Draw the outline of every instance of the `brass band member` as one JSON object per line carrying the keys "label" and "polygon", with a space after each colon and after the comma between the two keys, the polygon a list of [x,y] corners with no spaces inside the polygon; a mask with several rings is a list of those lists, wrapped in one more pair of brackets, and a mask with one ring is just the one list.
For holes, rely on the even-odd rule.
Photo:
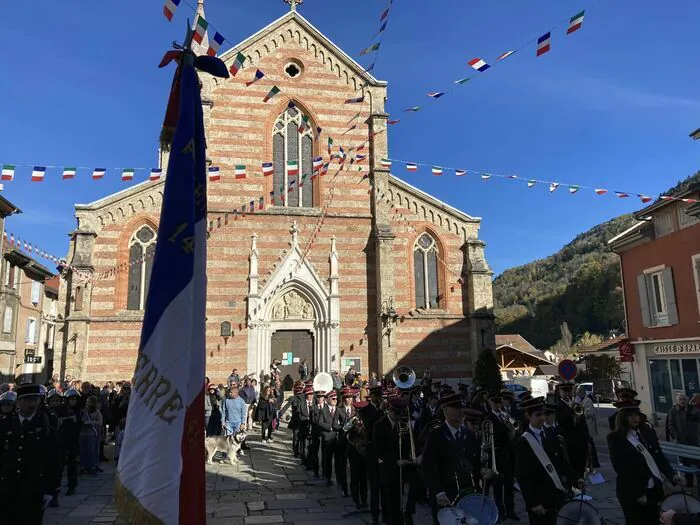
{"label": "brass band member", "polygon": [[487,414],[491,409],[490,405],[488,401],[488,392],[487,388],[483,387],[478,387],[476,391],[473,399],[471,404],[471,408],[478,410],[485,414]]}
{"label": "brass band member", "polygon": [[[573,395],[573,390],[574,384],[570,382],[565,382],[558,385],[559,399],[557,403],[556,416],[557,423],[563,428],[566,438],[566,446],[570,465],[577,479],[584,477],[589,454],[589,445],[590,437],[587,424],[584,416],[576,414],[575,409],[576,405]],[[579,409],[583,415],[583,406]]]}
{"label": "brass band member", "polygon": [[346,423],[356,415],[355,410],[352,405],[354,400],[355,394],[354,390],[346,387],[342,391],[342,398],[343,406],[336,409],[336,416],[333,423],[334,430],[336,430],[338,438],[335,446],[334,457],[336,480],[344,496],[348,497],[347,468],[347,437],[343,429]]}
{"label": "brass band member", "polygon": [[321,449],[321,438],[322,430],[319,424],[319,418],[320,418],[325,406],[325,392],[319,390],[316,395],[311,417],[311,437],[308,452],[308,460],[316,478],[320,478],[319,471],[319,452]]}
{"label": "brass band member", "polygon": [[333,465],[337,440],[337,432],[335,424],[337,399],[337,395],[335,390],[331,390],[325,397],[326,403],[319,412],[317,423],[321,431],[322,461],[322,470],[323,476],[326,480],[327,485],[332,485],[332,479]]}
{"label": "brass band member", "polygon": [[441,411],[438,406],[438,401],[439,397],[437,392],[431,392],[427,397],[427,404],[422,408],[420,417],[417,425],[419,434],[423,432],[425,429],[430,427],[432,422],[440,418]]}
{"label": "brass band member", "polygon": [[369,389],[370,401],[368,405],[360,412],[367,435],[367,444],[366,459],[367,471],[370,495],[370,509],[374,525],[379,523],[380,495],[380,487],[378,475],[378,464],[376,456],[374,433],[374,425],[383,417],[382,400],[382,394],[383,390],[381,386],[376,386]]}
{"label": "brass band member", "polygon": [[[524,401],[522,405],[529,422],[528,426],[516,443],[516,474],[531,525],[556,525],[556,510],[566,501],[571,479],[571,470],[566,462],[558,453],[559,441],[548,437],[544,430],[545,414],[545,405],[543,396]],[[577,480],[577,486],[583,487],[583,480]]]}
{"label": "brass band member", "polygon": [[300,439],[300,408],[304,400],[303,391],[304,387],[303,383],[297,383],[293,389],[293,395],[289,402],[291,410],[291,417],[288,424],[288,428],[292,431],[292,445],[294,457],[299,457],[301,454],[302,443]]}
{"label": "brass band member", "polygon": [[499,475],[493,483],[493,496],[500,516],[517,521],[519,520],[514,509],[514,447],[517,436],[516,429],[509,423],[508,416],[503,410],[501,394],[490,396],[491,412],[486,416],[493,423],[493,436],[495,448],[496,464]]}
{"label": "brass band member", "polygon": [[458,393],[442,398],[439,403],[445,414],[445,422],[432,432],[429,436],[423,452],[421,462],[433,512],[433,521],[437,524],[437,514],[440,507],[450,506],[462,489],[473,487],[472,474],[473,466],[467,460],[468,430],[464,424],[464,416],[461,397]]}
{"label": "brass band member", "polygon": [[474,489],[482,490],[481,480],[486,471],[482,471],[482,462],[481,458],[482,452],[481,425],[483,414],[477,410],[468,408],[463,410],[465,418],[466,434],[466,449],[465,449],[467,461],[472,467],[471,475]]}
{"label": "brass band member", "polygon": [[[630,388],[621,388],[614,390],[617,397],[617,402],[612,404],[617,408],[617,404],[621,402],[622,404],[626,405],[630,401],[636,401],[635,398],[639,395],[636,391]],[[615,430],[615,424],[617,412],[608,417],[609,427],[611,431]]]}
{"label": "brass band member", "polygon": [[367,506],[367,493],[368,487],[366,457],[367,447],[367,431],[363,421],[362,414],[369,404],[369,402],[362,400],[353,403],[353,415],[358,418],[346,437],[346,453],[350,467],[350,489],[353,501],[357,509],[365,509]]}
{"label": "brass band member", "polygon": [[[401,507],[402,491],[400,469],[404,469],[412,463],[410,447],[410,440],[408,432],[402,432],[402,427],[406,426],[407,410],[408,404],[406,399],[398,397],[392,397],[387,400],[387,414],[375,424],[373,432],[373,440],[376,454],[382,497],[382,509],[384,516],[384,521],[389,525],[403,525],[403,511]],[[405,475],[402,479],[407,480]]]}
{"label": "brass band member", "polygon": [[312,421],[314,410],[314,391],[312,386],[306,386],[303,390],[303,399],[299,406],[299,435],[301,463],[308,470],[312,470],[313,466],[311,462],[310,447],[310,442],[312,426]]}
{"label": "brass band member", "polygon": [[655,525],[659,523],[659,512],[660,504],[664,496],[663,481],[668,479],[674,484],[679,483],[679,478],[674,473],[669,463],[660,448],[653,429],[647,429],[640,425],[641,417],[638,400],[628,400],[624,402],[618,402],[618,409],[615,422],[615,430],[608,434],[607,440],[609,452],[613,467],[617,473],[616,494],[624,513],[626,523],[637,525]]}

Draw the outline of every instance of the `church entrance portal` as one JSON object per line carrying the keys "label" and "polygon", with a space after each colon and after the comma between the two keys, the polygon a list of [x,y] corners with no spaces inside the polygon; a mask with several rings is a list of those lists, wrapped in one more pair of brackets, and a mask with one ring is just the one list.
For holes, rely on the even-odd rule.
{"label": "church entrance portal", "polygon": [[288,391],[292,391],[293,383],[298,377],[298,368],[302,360],[305,359],[308,365],[309,373],[313,370],[314,342],[313,334],[309,331],[297,330],[281,330],[276,332],[272,335],[271,346],[271,351],[272,359],[280,360],[282,364],[279,367],[284,389]]}

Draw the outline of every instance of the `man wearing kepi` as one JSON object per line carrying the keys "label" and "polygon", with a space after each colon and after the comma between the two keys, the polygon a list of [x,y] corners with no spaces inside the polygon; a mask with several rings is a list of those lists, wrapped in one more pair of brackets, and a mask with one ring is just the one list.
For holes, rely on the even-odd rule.
{"label": "man wearing kepi", "polygon": [[[555,525],[557,521],[557,510],[566,501],[568,492],[571,487],[572,471],[565,459],[556,452],[559,446],[558,440],[551,439],[544,431],[545,413],[545,405],[544,396],[525,401],[521,404],[530,423],[516,443],[516,474],[523,498],[524,498],[531,525]],[[583,480],[578,479],[576,484],[579,488],[583,487]]]}
{"label": "man wearing kepi", "polygon": [[0,420],[0,509],[2,509],[3,523],[21,523],[25,525],[34,525],[42,523],[44,511],[53,497],[56,488],[60,483],[60,457],[59,442],[45,412],[39,410],[40,400],[46,389],[39,385],[24,384],[17,388],[17,412]]}

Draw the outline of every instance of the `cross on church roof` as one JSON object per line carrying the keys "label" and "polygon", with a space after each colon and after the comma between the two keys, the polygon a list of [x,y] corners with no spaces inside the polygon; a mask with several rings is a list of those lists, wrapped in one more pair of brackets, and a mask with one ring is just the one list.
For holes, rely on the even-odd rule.
{"label": "cross on church roof", "polygon": [[294,11],[296,10],[296,6],[302,4],[303,2],[303,0],[282,0],[286,3],[290,5],[292,11]]}

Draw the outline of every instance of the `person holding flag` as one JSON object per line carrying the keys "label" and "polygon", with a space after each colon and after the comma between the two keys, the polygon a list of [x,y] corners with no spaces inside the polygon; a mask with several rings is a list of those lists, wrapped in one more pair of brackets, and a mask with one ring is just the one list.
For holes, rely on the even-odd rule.
{"label": "person holding flag", "polygon": [[115,490],[117,507],[121,517],[130,523],[199,524],[206,522],[204,423],[205,330],[206,284],[207,189],[205,139],[200,86],[195,67],[218,77],[228,78],[228,73],[221,59],[208,56],[195,56],[191,50],[192,33],[190,29],[183,48],[166,54],[161,67],[176,59],[178,65],[173,83],[161,140],[168,141],[173,124],[174,128],[153,267],[147,298],[125,434],[118,465]]}

